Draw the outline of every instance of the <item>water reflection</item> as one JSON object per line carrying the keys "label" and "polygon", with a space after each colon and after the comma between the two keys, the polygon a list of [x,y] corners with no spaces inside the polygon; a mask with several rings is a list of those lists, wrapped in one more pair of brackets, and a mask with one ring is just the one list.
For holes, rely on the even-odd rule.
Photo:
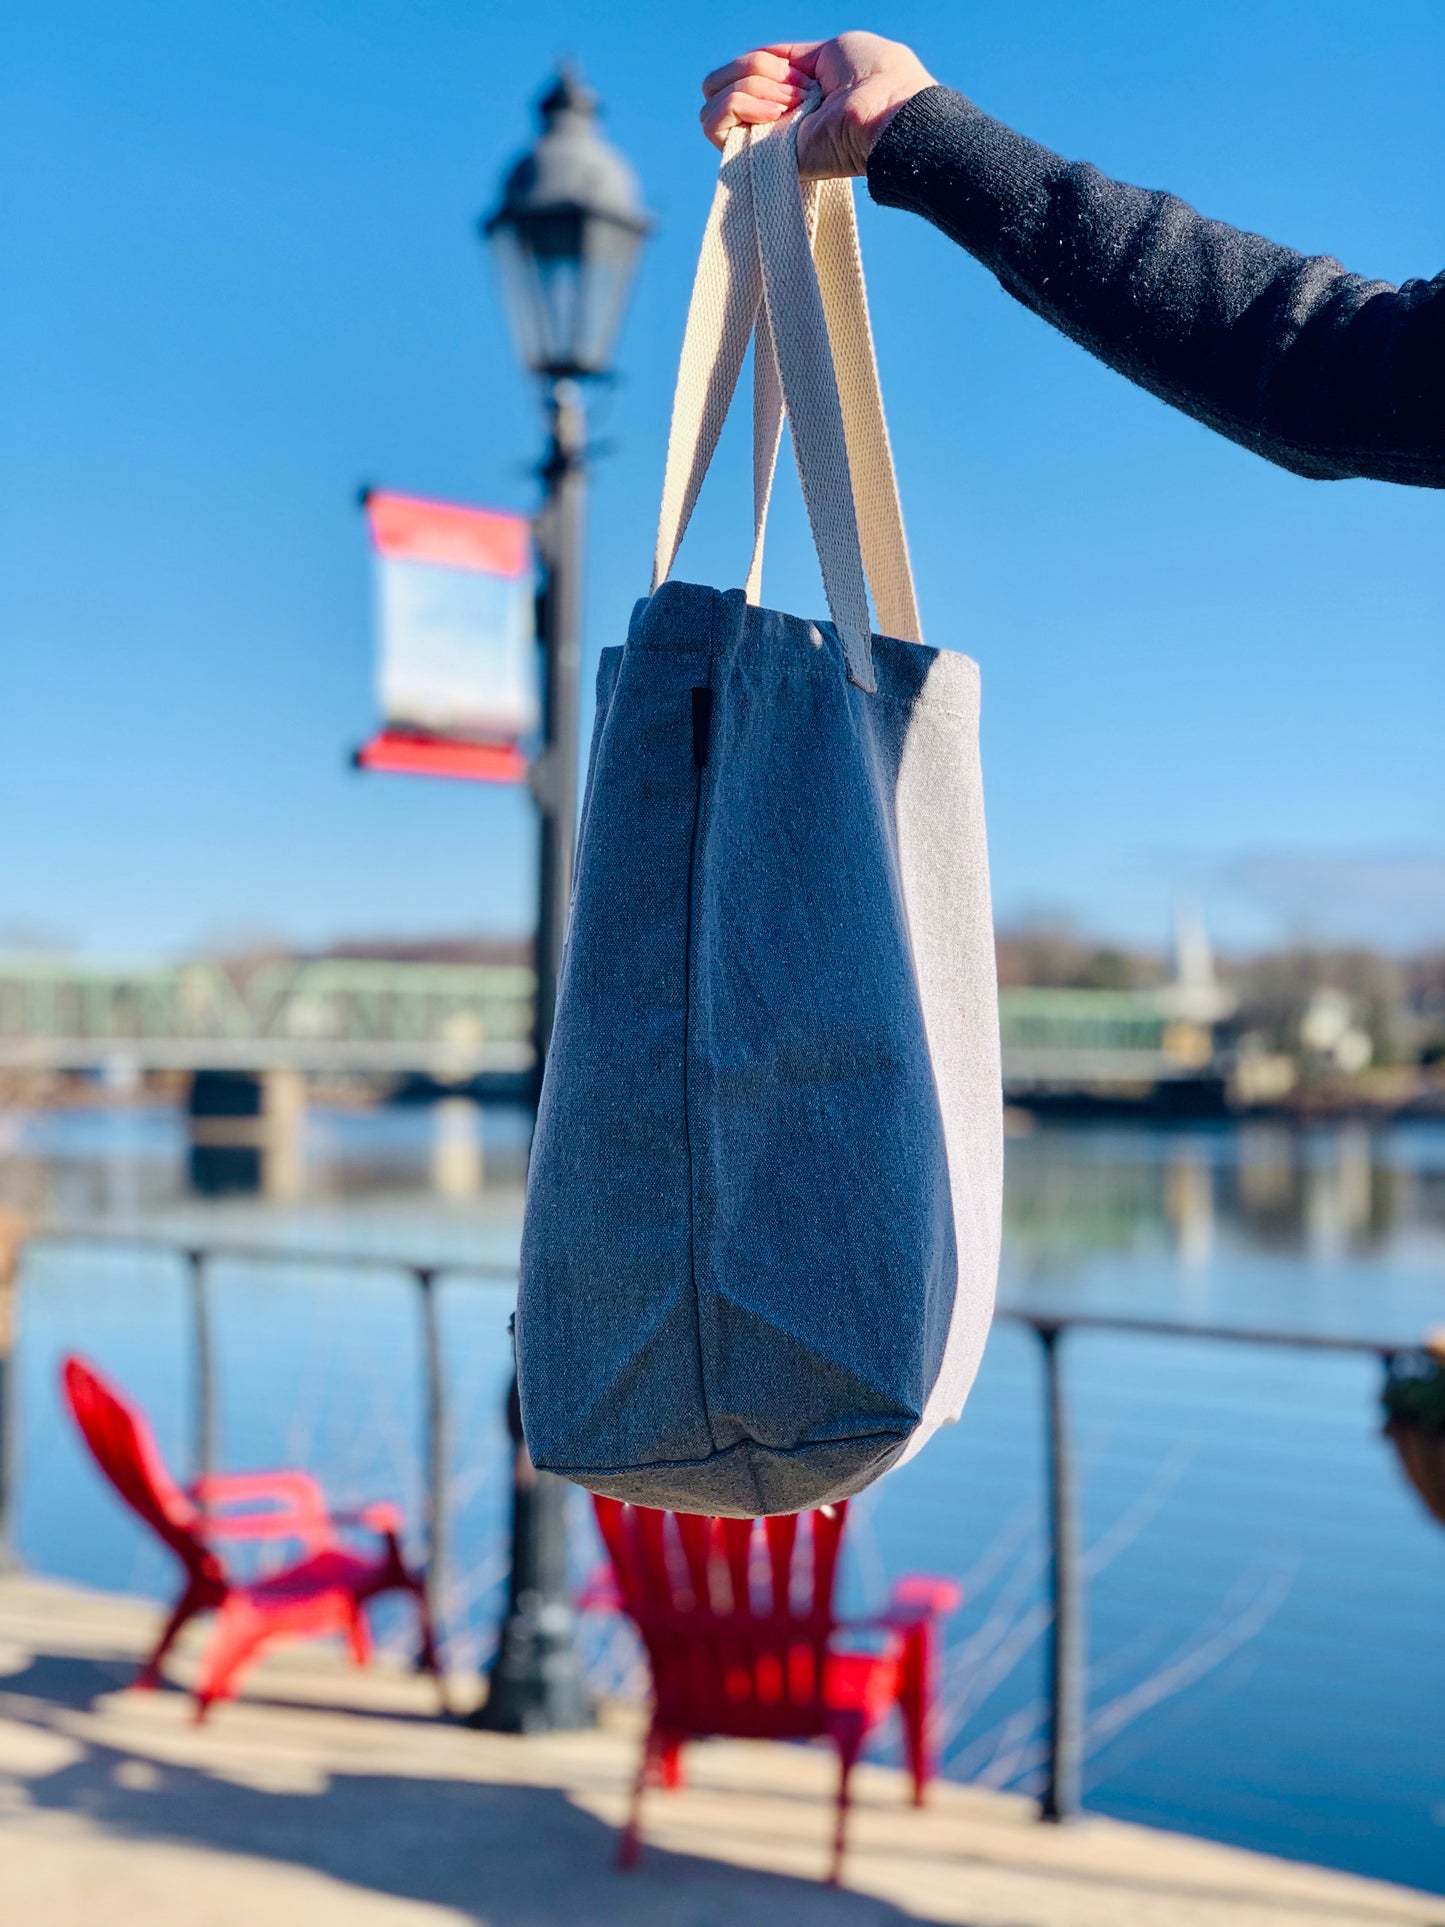
{"label": "water reflection", "polygon": [[1082,1262],[1101,1253],[1165,1252],[1185,1270],[1207,1266],[1221,1240],[1238,1249],[1308,1255],[1322,1262],[1386,1252],[1414,1230],[1445,1238],[1445,1127],[1421,1123],[1373,1130],[1357,1122],[1315,1132],[1248,1123],[1205,1131],[1048,1127],[1015,1137],[1009,1144],[1005,1213],[1006,1239],[1015,1271],[1024,1275]]}
{"label": "water reflection", "polygon": [[[394,1197],[412,1204],[430,1197],[450,1203],[518,1193],[525,1168],[528,1122],[516,1109],[486,1109],[460,1096],[427,1106],[368,1108],[313,1106],[308,1113],[289,1202],[332,1206]],[[144,1220],[193,1203],[187,1180],[188,1139],[183,1114],[173,1107],[132,1103],[100,1103],[45,1111],[0,1111],[0,1201],[14,1205],[39,1224]],[[288,1211],[254,1200],[252,1215],[282,1223]]]}
{"label": "water reflection", "polygon": [[[1017,1268],[1028,1270],[1075,1262],[1097,1252],[1166,1248],[1185,1266],[1208,1262],[1219,1234],[1260,1249],[1328,1256],[1380,1252],[1413,1226],[1445,1233],[1445,1124],[1424,1121],[1372,1128],[1361,1121],[1309,1130],[1256,1122],[1198,1128],[1025,1125],[1011,1136],[1007,1160],[1006,1233]],[[118,1103],[66,1110],[0,1112],[0,1197],[53,1218],[127,1215],[178,1201],[185,1193],[183,1120],[174,1109]],[[304,1195],[331,1199],[377,1191],[457,1197],[518,1184],[525,1152],[525,1121],[516,1113],[454,1100],[428,1107],[312,1111],[305,1140]]]}
{"label": "water reflection", "polygon": [[1005,1299],[1050,1309],[1134,1313],[1331,1332],[1390,1341],[1412,1339],[1445,1317],[1445,1126],[1423,1120],[1374,1130],[1357,1123],[1304,1131],[1254,1123],[1198,1129],[1043,1128],[1011,1140],[1007,1165],[1002,1291]]}

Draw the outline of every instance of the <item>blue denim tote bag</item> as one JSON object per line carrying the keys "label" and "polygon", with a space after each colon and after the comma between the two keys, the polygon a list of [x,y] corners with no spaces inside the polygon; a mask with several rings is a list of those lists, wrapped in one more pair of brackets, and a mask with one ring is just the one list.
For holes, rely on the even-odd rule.
{"label": "blue denim tote bag", "polygon": [[[965,656],[922,645],[865,304],[850,184],[799,185],[795,121],[735,135],[726,150],[689,314],[673,417],[653,593],[636,607],[625,648],[604,651],[580,831],[573,907],[529,1175],[516,1336],[523,1425],[532,1460],[597,1492],[646,1505],[743,1517],[792,1512],[847,1497],[908,1456],[963,1407],[990,1322],[1001,1228],[1002,1117],[996,986],[977,731],[978,669]],[[666,580],[753,337],[756,546],[745,589],[724,591]],[[758,607],[762,536],[784,413],[789,421],[832,620],[813,622]],[[865,577],[884,633],[871,632]]]}

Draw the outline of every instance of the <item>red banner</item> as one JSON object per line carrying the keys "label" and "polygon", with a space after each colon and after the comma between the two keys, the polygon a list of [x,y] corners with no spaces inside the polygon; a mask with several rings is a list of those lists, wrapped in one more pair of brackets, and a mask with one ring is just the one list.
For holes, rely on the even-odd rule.
{"label": "red banner", "polygon": [[526,517],[375,490],[366,497],[365,507],[374,546],[384,556],[481,571],[508,578],[525,574],[530,564],[530,530]]}

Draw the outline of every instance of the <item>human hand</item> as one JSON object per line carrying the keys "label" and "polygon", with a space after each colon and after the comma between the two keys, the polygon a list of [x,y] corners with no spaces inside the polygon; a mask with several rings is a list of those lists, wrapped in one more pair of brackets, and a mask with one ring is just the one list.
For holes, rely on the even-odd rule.
{"label": "human hand", "polygon": [[720,149],[736,126],[771,124],[796,109],[814,84],[822,88],[822,101],[800,124],[798,135],[799,173],[806,180],[863,175],[874,144],[898,108],[935,81],[908,47],[872,34],[851,31],[828,41],[778,44],[752,51],[710,73],[702,84],[706,102],[700,118],[708,138]]}

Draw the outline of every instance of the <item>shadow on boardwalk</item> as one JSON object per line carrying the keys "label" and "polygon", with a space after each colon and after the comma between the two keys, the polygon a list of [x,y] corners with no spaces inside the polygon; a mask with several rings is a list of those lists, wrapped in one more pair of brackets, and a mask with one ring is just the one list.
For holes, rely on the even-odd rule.
{"label": "shadow on boardwalk", "polygon": [[[823,1750],[732,1741],[696,1749],[689,1790],[648,1796],[642,1868],[621,1875],[612,1862],[637,1752],[637,1715],[615,1712],[595,1731],[514,1741],[437,1720],[431,1683],[380,1664],[360,1674],[324,1645],[286,1649],[258,1665],[243,1697],[198,1729],[181,1694],[122,1692],[155,1630],[155,1608],[14,1576],[0,1581],[0,1922],[39,1927],[433,1927],[1021,1927],[1445,1927],[1445,1899],[1100,1818],[1072,1828],[1039,1827],[1030,1802],[976,1788],[940,1784],[921,1812],[907,1804],[904,1777],[883,1767],[861,1767],[846,1875],[850,1891],[824,1888],[835,1766]],[[176,1677],[191,1676],[204,1628],[177,1657]]]}
{"label": "shadow on boardwalk", "polygon": [[[919,1918],[873,1896],[826,1889],[814,1881],[739,1868],[713,1859],[648,1847],[640,1869],[624,1875],[613,1869],[616,1832],[555,1787],[348,1771],[318,1774],[314,1786],[281,1789],[246,1783],[227,1767],[226,1707],[204,1736],[216,1749],[220,1771],[75,1737],[54,1711],[94,1711],[123,1684],[130,1665],[36,1652],[20,1672],[0,1677],[0,1705],[7,1720],[65,1739],[67,1758],[50,1769],[22,1774],[28,1811],[0,1813],[0,1842],[16,1824],[34,1826],[43,1814],[81,1819],[87,1837],[186,1848],[305,1869],[342,1885],[333,1903],[335,1920],[370,1917],[348,1913],[344,1889],[360,1889],[499,1927],[664,1927],[722,1927],[776,1921],[807,1927],[918,1927]],[[174,1919],[211,1918],[183,1897],[186,1868],[179,1868]],[[245,1883],[248,1870],[233,1860],[231,1880]],[[324,1907],[310,1919],[330,1922],[333,1911]],[[1,1850],[9,1860],[17,1847],[13,1836]],[[265,1920],[263,1888],[254,1918]]]}

